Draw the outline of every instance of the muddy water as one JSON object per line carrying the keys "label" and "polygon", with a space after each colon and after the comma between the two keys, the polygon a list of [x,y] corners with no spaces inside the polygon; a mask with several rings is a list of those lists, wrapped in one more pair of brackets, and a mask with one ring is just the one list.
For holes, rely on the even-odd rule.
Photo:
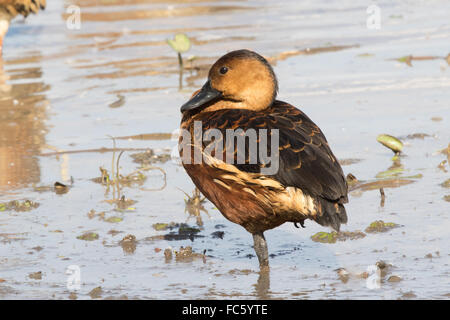
{"label": "muddy water", "polygon": [[[24,21],[15,20],[7,36],[0,68],[0,203],[29,200],[40,205],[23,211],[6,206],[0,213],[0,298],[71,298],[86,299],[96,298],[241,298],[396,299],[425,298],[446,299],[450,298],[449,201],[450,189],[443,184],[450,177],[448,164],[437,167],[448,156],[438,152],[450,143],[450,67],[444,59],[411,59],[411,66],[395,59],[411,55],[415,57],[446,57],[450,52],[449,3],[440,0],[429,6],[415,0],[402,5],[381,1],[381,30],[366,29],[366,2],[342,1],[335,5],[316,1],[283,1],[275,3],[252,1],[115,1],[102,4],[93,0],[73,1],[51,1],[47,10]],[[176,143],[166,137],[177,128],[180,120],[179,107],[204,81],[208,65],[225,52],[237,48],[255,49],[271,60],[280,81],[279,98],[301,107],[324,131],[337,157],[345,161],[344,172],[353,174],[361,181],[372,182],[384,178],[402,178],[413,182],[385,190],[385,203],[381,207],[379,190],[352,190],[347,210],[350,219],[343,231],[363,231],[375,220],[395,223],[400,226],[383,233],[366,233],[365,238],[327,243],[312,242],[311,235],[326,229],[308,221],[304,230],[287,224],[266,233],[271,255],[271,273],[259,275],[249,233],[225,220],[209,202],[202,203],[203,210],[186,210],[187,194],[195,189],[182,168],[172,161],[154,161],[149,165],[161,168],[166,173],[166,186],[160,169],[143,171],[137,182],[121,186],[121,193],[91,180],[101,176],[99,166],[111,172],[112,158],[120,154],[95,150],[113,147],[110,137],[142,136],[147,139],[116,139],[117,148],[152,148],[156,155],[169,154]],[[177,57],[165,41],[179,31],[188,33],[193,47],[184,57],[196,57],[187,64],[180,91]],[[384,132],[404,139],[404,156],[393,162],[391,151],[376,143],[376,136]],[[66,27],[66,9],[71,3],[81,7],[81,30],[71,30]],[[120,174],[127,175],[141,167],[130,156],[139,151],[125,151],[120,158]],[[164,249],[178,250],[189,245],[199,256],[165,259]],[[371,269],[380,260],[389,266],[378,285]],[[80,290],[76,290],[67,271],[69,267],[80,270]],[[53,185],[57,181],[71,186],[57,194]],[[77,239],[88,231],[95,234],[92,241]],[[113,202],[122,195],[136,203]],[[133,235],[136,241],[120,242],[126,235]],[[338,276],[338,268],[345,268],[347,276]],[[401,277],[401,282],[387,281],[392,276]],[[426,133],[422,138],[407,137],[416,133]],[[101,286],[100,295],[90,291]],[[148,133],[167,133],[154,136]]]}

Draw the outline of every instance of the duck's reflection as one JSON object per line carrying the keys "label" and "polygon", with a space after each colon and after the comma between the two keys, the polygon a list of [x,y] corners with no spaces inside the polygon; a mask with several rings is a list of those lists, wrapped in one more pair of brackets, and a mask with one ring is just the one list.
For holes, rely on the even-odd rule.
{"label": "duck's reflection", "polygon": [[[40,182],[40,169],[38,160],[36,156],[45,142],[45,135],[47,131],[45,124],[48,101],[44,93],[48,90],[49,86],[44,84],[41,79],[40,54],[33,54],[28,58],[22,58],[5,61],[0,57],[0,189],[14,189],[32,183]],[[26,68],[22,65],[26,63]]]}
{"label": "duck's reflection", "polygon": [[269,268],[265,268],[260,270],[259,274],[258,279],[255,285],[255,295],[259,298],[257,299],[265,300],[270,298],[269,289],[270,291],[270,270]]}

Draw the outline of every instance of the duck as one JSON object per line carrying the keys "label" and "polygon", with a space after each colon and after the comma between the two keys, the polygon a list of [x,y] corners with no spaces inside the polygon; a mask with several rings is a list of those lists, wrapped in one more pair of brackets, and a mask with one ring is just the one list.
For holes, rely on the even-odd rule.
{"label": "duck", "polygon": [[3,42],[5,36],[9,28],[10,22],[15,17],[20,14],[26,17],[31,13],[37,14],[39,10],[44,10],[46,6],[46,0],[0,0],[0,55],[2,54]]}
{"label": "duck", "polygon": [[[181,108],[182,115],[178,145],[182,166],[201,193],[214,204],[226,219],[241,226],[253,236],[253,245],[261,270],[269,268],[269,254],[264,232],[289,222],[304,227],[305,220],[312,220],[320,225],[339,231],[341,224],[346,224],[348,219],[344,204],[348,202],[348,187],[342,168],[333,153],[323,132],[304,112],[288,103],[277,100],[278,82],[273,69],[264,57],[253,51],[244,49],[229,52],[217,60],[210,68],[207,81]],[[253,143],[257,145],[258,151],[250,148]],[[244,143],[238,143],[238,137],[244,138]],[[269,158],[260,150],[268,150]]]}

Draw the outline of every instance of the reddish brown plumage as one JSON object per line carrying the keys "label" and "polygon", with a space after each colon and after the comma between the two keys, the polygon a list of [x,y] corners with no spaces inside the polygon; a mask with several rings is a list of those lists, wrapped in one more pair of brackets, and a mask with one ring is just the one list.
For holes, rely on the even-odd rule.
{"label": "reddish brown plumage", "polygon": [[[319,127],[301,111],[287,103],[275,100],[277,87],[276,78],[269,64],[261,56],[246,50],[239,50],[228,54],[217,61],[211,68],[208,81],[182,108],[183,116],[180,128],[190,131],[191,141],[187,142],[180,136],[180,154],[183,160],[183,148],[209,129],[219,129],[222,138],[213,141],[224,146],[222,153],[215,155],[214,151],[199,164],[194,164],[195,147],[207,154],[209,140],[198,146],[189,145],[191,156],[190,163],[183,162],[184,167],[196,186],[220,211],[229,220],[242,226],[254,235],[255,247],[261,265],[269,264],[263,231],[277,227],[285,222],[303,223],[307,219],[311,219],[323,225],[339,230],[340,224],[347,222],[347,215],[343,204],[347,202],[347,185],[341,167],[332,152],[325,137]],[[270,139],[264,143],[269,153],[278,152],[279,170],[272,174],[264,174],[262,170],[272,164],[259,158],[253,163],[248,149],[249,141],[245,140],[245,155],[243,163],[237,163],[239,151],[232,138],[227,141],[227,129],[242,129],[241,136],[250,131],[264,129],[269,133],[277,131],[279,140],[278,150],[271,150]],[[195,132],[194,124],[197,120],[201,125],[201,133]],[[227,152],[231,150],[233,163],[225,161]],[[256,139],[260,148],[262,142],[260,134]],[[225,66],[228,71],[222,73]]]}
{"label": "reddish brown plumage", "polygon": [[[264,231],[278,226],[286,222],[277,215],[268,214],[271,208],[259,201],[257,197],[247,192],[242,192],[242,186],[231,181],[226,181],[228,188],[224,186],[225,184],[216,183],[213,179],[220,179],[220,176],[216,170],[204,165],[184,165],[187,171],[195,184],[199,189],[211,202],[215,204],[219,211],[229,220],[244,227],[249,232],[254,233],[258,231]],[[256,192],[262,192],[263,190],[256,188]]]}

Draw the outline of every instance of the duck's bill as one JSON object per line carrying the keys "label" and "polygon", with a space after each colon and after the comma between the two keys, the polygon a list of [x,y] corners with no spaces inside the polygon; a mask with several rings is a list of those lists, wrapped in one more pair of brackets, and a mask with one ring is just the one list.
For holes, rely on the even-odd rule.
{"label": "duck's bill", "polygon": [[211,84],[209,80],[208,80],[198,93],[189,100],[189,101],[182,105],[181,110],[181,112],[183,112],[201,107],[221,97],[222,93],[219,91],[211,87]]}

